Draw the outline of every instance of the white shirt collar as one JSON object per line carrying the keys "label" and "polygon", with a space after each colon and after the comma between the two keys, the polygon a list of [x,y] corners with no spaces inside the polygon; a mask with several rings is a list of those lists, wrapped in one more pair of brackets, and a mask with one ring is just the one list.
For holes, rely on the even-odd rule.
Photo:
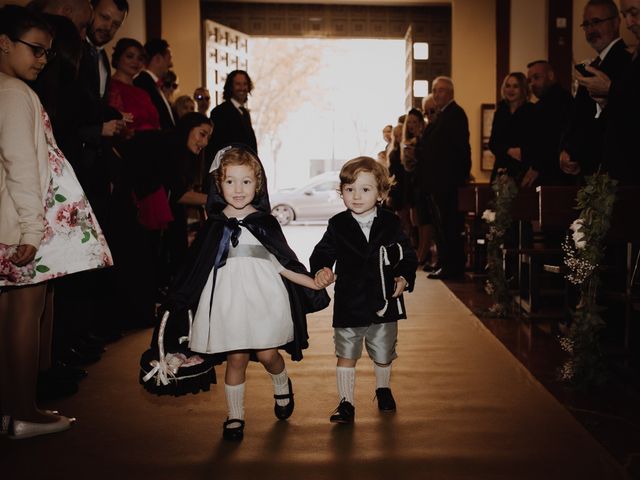
{"label": "white shirt collar", "polygon": [[452,102],[453,104],[454,99],[451,99],[447,104],[443,106],[443,108],[439,111],[441,112],[445,110]]}
{"label": "white shirt collar", "polygon": [[600,57],[601,61],[603,61],[608,53],[614,45],[616,43],[621,40],[621,37],[618,37],[615,39],[601,51],[598,55]]}
{"label": "white shirt collar", "polygon": [[243,113],[241,109],[244,105],[240,103],[232,97],[233,98],[230,98],[231,103],[236,107],[236,109],[242,113]]}
{"label": "white shirt collar", "polygon": [[152,78],[156,84],[158,83],[159,79],[153,72],[147,69],[143,70],[148,73]]}
{"label": "white shirt collar", "polygon": [[377,209],[372,210],[374,211],[368,213],[362,214],[357,214],[353,212],[351,212],[351,214],[358,223],[362,225],[372,221],[377,215]]}
{"label": "white shirt collar", "polygon": [[86,37],[85,37],[87,42],[94,48],[99,52],[105,49],[105,45],[101,46],[97,46],[94,44],[92,42],[88,36]]}

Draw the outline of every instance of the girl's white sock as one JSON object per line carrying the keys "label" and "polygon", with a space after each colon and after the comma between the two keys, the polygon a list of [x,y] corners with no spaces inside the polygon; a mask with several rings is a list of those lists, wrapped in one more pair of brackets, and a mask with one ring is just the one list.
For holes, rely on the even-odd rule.
{"label": "girl's white sock", "polygon": [[343,399],[354,405],[355,372],[355,367],[342,367],[338,366],[336,369],[337,383],[338,393],[341,401]]}
{"label": "girl's white sock", "polygon": [[[286,367],[278,374],[273,374],[269,373],[272,379],[274,390],[274,395],[284,395],[289,393],[288,378]],[[288,399],[276,399],[277,405],[281,406],[285,406],[289,404],[290,400]]]}
{"label": "girl's white sock", "polygon": [[[228,408],[228,419],[235,419],[244,420],[244,403],[245,383],[237,385],[227,385],[225,382],[225,392]],[[240,426],[234,422],[228,426],[232,428]]]}
{"label": "girl's white sock", "polygon": [[390,386],[391,364],[385,366],[381,366],[374,363],[374,368],[376,380],[376,388],[389,388]]}

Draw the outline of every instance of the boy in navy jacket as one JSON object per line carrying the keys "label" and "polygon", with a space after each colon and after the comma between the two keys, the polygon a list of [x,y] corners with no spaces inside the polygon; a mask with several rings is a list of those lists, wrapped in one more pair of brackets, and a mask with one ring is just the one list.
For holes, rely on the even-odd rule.
{"label": "boy in navy jacket", "polygon": [[[310,259],[311,272],[315,272],[316,285],[321,289],[335,281],[333,326],[337,363],[337,383],[340,403],[330,420],[335,423],[353,423],[355,415],[354,396],[356,362],[361,356],[363,342],[374,365],[378,406],[381,411],[395,411],[396,405],[390,387],[391,363],[397,356],[395,349],[397,341],[397,320],[406,318],[402,292],[413,289],[417,264],[417,256],[403,230],[399,219],[394,213],[379,206],[388,194],[392,183],[387,169],[370,157],[357,157],[344,165],[340,173],[340,191],[347,210],[330,218],[326,233],[314,249]],[[335,273],[331,270],[335,263]]]}

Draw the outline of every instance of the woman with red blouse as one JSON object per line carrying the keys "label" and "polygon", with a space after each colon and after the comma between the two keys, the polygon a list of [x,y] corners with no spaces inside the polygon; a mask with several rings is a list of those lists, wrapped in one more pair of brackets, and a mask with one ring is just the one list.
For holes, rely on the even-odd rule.
{"label": "woman with red blouse", "polygon": [[125,132],[125,137],[131,137],[136,131],[160,129],[159,115],[149,96],[146,91],[133,85],[133,79],[144,67],[145,54],[144,47],[137,40],[129,38],[122,38],[116,44],[112,57],[112,65],[116,70],[111,79],[109,90],[109,104],[121,112],[127,122],[128,132]]}

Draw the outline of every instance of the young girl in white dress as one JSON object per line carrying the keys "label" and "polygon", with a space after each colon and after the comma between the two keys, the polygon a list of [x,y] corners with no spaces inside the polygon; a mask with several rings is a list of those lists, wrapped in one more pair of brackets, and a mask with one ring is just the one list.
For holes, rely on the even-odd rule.
{"label": "young girl in white dress", "polygon": [[[219,193],[211,196],[218,199],[218,214],[214,205],[204,236],[199,260],[194,262],[183,288],[190,294],[194,289],[200,291],[189,347],[194,352],[217,355],[219,360],[226,358],[225,391],[228,407],[228,417],[223,426],[223,439],[238,440],[243,439],[245,374],[250,358],[261,362],[273,380],[276,418],[284,420],[292,414],[294,406],[292,386],[279,348],[285,348],[295,361],[302,358],[301,350],[307,346],[305,313],[323,308],[328,304],[327,292],[319,288],[288,246],[278,222],[270,213],[264,171],[257,157],[246,148],[232,147],[219,152],[212,166],[214,187]],[[202,257],[209,257],[209,266],[204,271]],[[188,285],[194,277],[202,278]]]}

